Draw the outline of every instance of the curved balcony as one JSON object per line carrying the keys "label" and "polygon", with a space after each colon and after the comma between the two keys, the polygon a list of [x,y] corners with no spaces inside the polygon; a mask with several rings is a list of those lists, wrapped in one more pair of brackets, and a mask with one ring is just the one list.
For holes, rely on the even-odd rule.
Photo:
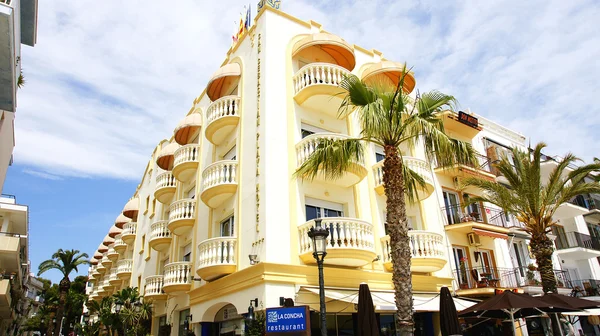
{"label": "curved balcony", "polygon": [[110,247],[107,253],[107,257],[113,262],[114,262],[119,258],[119,254],[114,248],[114,244],[113,247]]}
{"label": "curved balcony", "polygon": [[116,252],[120,254],[121,254],[126,251],[127,247],[127,245],[122,239],[121,233],[115,237],[115,241],[113,247]]}
{"label": "curved balcony", "polygon": [[190,144],[179,147],[175,152],[174,155],[174,164],[172,172],[173,176],[178,180],[182,182],[187,182],[194,178],[198,168],[200,153],[200,145],[196,144]]}
{"label": "curved balcony", "polygon": [[163,300],[167,298],[167,294],[164,292],[163,288],[164,282],[163,275],[157,275],[153,276],[150,276],[145,279],[144,298],[155,300]]}
{"label": "curved balcony", "polygon": [[173,234],[178,235],[183,235],[191,231],[193,227],[195,222],[196,210],[196,200],[192,199],[182,199],[171,204],[170,209],[169,217],[168,228]]}
{"label": "curved balcony", "polygon": [[[423,200],[431,196],[434,190],[433,174],[429,165],[426,161],[412,157],[407,156],[403,156],[403,164],[421,176],[425,183],[425,189],[417,188],[417,196],[419,200]],[[373,172],[375,180],[375,190],[380,195],[384,195],[383,174],[383,160],[376,163],[373,167]]]}
{"label": "curved balcony", "polygon": [[[433,272],[441,270],[445,265],[447,261],[445,256],[443,238],[441,234],[426,231],[416,230],[409,231],[411,256],[411,271],[418,272]],[[392,266],[390,240],[390,236],[384,236],[381,240],[382,248],[383,262],[385,269],[392,272]]]}
{"label": "curved balcony", "polygon": [[389,89],[395,91],[404,75],[403,89],[404,93],[409,94],[413,91],[416,85],[416,81],[413,73],[408,69],[404,63],[388,61],[383,61],[371,65],[363,71],[362,76],[363,81],[368,85],[379,87],[384,87]]}
{"label": "curved balcony", "polygon": [[350,74],[348,70],[338,65],[326,63],[312,63],[302,67],[293,77],[294,100],[301,106],[336,117],[338,116],[338,111],[344,97],[344,91],[339,85],[344,77]]}
{"label": "curved balcony", "polygon": [[172,239],[171,233],[168,228],[168,221],[157,221],[152,224],[150,228],[150,235],[149,246],[155,250],[161,252],[167,250],[171,243]]}
{"label": "curved balcony", "polygon": [[163,288],[164,292],[168,294],[176,292],[184,292],[189,290],[191,286],[191,268],[192,266],[190,262],[176,262],[165,265],[164,272],[164,283]]}
{"label": "curved balcony", "polygon": [[[315,133],[304,138],[296,145],[297,163],[298,167],[304,163],[316,149],[322,139],[335,140],[347,139],[351,137],[346,135],[330,133]],[[315,180],[326,183],[332,183],[344,187],[348,187],[358,183],[368,174],[363,162],[354,162],[342,176],[335,180],[325,178],[322,174],[318,174]]]}
{"label": "curved balcony", "polygon": [[240,104],[240,97],[236,96],[226,96],[215,101],[211,104],[209,106],[206,113],[207,124],[205,132],[206,138],[213,144],[218,145],[222,143],[228,134],[236,128],[239,122],[240,114],[239,106]]}
{"label": "curved balcony", "polygon": [[106,267],[100,263],[97,265],[96,272],[97,272],[101,275],[105,273],[106,271]]}
{"label": "curved balcony", "polygon": [[211,77],[207,85],[206,89],[206,93],[209,98],[213,101],[217,100],[233,90],[239,83],[241,76],[241,69],[240,64],[236,63],[230,63],[223,66],[216,71]]}
{"label": "curved balcony", "polygon": [[237,190],[238,185],[237,176],[237,172],[238,162],[234,160],[221,160],[210,165],[202,172],[202,189],[201,198],[203,202],[211,208],[215,208],[222,204],[227,199],[233,195]]}
{"label": "curved balcony", "polygon": [[113,267],[110,272],[109,279],[109,283],[113,286],[117,286],[121,284],[121,280],[117,275],[117,268],[115,267]]}
{"label": "curved balcony", "polygon": [[170,204],[176,191],[176,180],[171,172],[167,171],[162,173],[157,176],[156,181],[156,188],[154,194],[155,198],[162,204]]}
{"label": "curved balcony", "polygon": [[117,272],[117,276],[121,279],[126,279],[130,277],[132,272],[133,263],[133,259],[125,259],[119,261],[116,266]]}
{"label": "curved balcony", "polygon": [[90,300],[97,301],[101,299],[103,297],[99,294],[98,289],[94,290],[90,295]]}
{"label": "curved balcony", "polygon": [[[322,219],[322,226],[328,229],[330,233],[327,239],[327,257],[324,262],[325,264],[355,267],[360,267],[372,262],[376,255],[374,244],[373,227],[370,223],[354,218],[331,217]],[[300,245],[299,252],[301,260],[307,264],[314,264],[312,241],[308,236],[308,231],[315,226],[315,221],[311,220],[298,227],[299,245]]]}
{"label": "curved balcony", "polygon": [[101,261],[99,262],[107,269],[111,268],[112,262],[107,256],[107,253],[104,253],[104,255]]}
{"label": "curved balcony", "polygon": [[211,281],[229,274],[235,272],[237,264],[236,262],[237,250],[237,237],[218,237],[206,240],[199,244],[198,248],[199,252],[199,265],[196,273],[204,280]]}
{"label": "curved balcony", "polygon": [[105,292],[110,293],[111,293],[114,288],[114,285],[110,283],[110,278],[108,277],[104,280],[103,281],[102,286]]}
{"label": "curved balcony", "polygon": [[137,229],[137,223],[135,222],[128,222],[130,223],[125,223],[123,226],[123,230],[121,234],[121,238],[127,245],[131,245],[135,240]]}
{"label": "curved balcony", "polygon": [[107,294],[108,294],[108,290],[104,289],[103,284],[102,286],[102,282],[97,288],[97,293],[99,297],[99,299],[103,296]]}

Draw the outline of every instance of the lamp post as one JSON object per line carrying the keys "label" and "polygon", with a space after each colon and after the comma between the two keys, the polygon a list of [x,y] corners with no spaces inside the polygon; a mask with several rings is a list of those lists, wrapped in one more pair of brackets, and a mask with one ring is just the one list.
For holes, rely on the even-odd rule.
{"label": "lamp post", "polygon": [[313,227],[309,230],[308,235],[311,239],[313,244],[313,256],[317,262],[319,274],[319,285],[320,307],[320,322],[321,336],[327,336],[326,311],[324,288],[323,262],[326,255],[327,238],[329,235],[329,231],[325,228],[321,226],[322,219],[318,218],[315,221],[315,227]]}

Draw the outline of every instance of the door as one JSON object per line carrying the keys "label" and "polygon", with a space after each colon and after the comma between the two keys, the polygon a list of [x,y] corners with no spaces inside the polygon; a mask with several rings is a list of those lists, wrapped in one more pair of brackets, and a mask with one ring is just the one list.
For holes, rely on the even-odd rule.
{"label": "door", "polygon": [[[465,210],[466,210],[466,215],[470,217],[474,220],[479,222],[483,222],[483,217],[480,206],[477,202],[472,204],[468,205]],[[463,197],[464,201],[464,204],[468,204],[470,199],[470,195],[464,193]]]}
{"label": "door", "polygon": [[453,192],[444,190],[443,193],[444,203],[446,216],[448,224],[453,224],[460,223],[460,206],[458,193]]}
{"label": "door", "polygon": [[479,263],[480,275],[489,279],[491,278],[498,279],[497,271],[494,266],[493,261],[492,252],[488,250],[484,250],[480,249],[478,252],[480,253]]}
{"label": "door", "polygon": [[469,277],[468,273],[469,271],[468,260],[468,256],[466,248],[458,246],[453,246],[453,256],[456,267],[456,272],[457,278],[460,284],[469,285]]}
{"label": "door", "polygon": [[525,277],[525,271],[526,267],[528,264],[525,253],[524,252],[523,245],[522,247],[523,242],[514,242],[513,245],[513,251],[514,257],[513,262],[513,266],[518,268],[519,269],[519,273],[521,277]]}
{"label": "door", "polygon": [[236,160],[236,146],[234,146],[223,156],[223,160]]}
{"label": "door", "polygon": [[220,236],[223,237],[229,237],[234,236],[234,216],[231,216],[225,220],[220,223]]}
{"label": "door", "polygon": [[181,251],[182,251],[182,261],[191,261],[191,252],[192,246],[193,245],[189,244],[185,246],[184,246]]}
{"label": "door", "polygon": [[564,228],[561,226],[553,226],[553,232],[557,237],[555,241],[555,242],[557,249],[563,249],[569,247],[569,245]]}

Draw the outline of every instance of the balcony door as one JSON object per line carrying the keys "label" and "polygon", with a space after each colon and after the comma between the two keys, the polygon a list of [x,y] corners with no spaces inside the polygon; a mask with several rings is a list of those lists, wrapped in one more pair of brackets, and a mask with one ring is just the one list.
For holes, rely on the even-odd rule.
{"label": "balcony door", "polygon": [[481,274],[485,276],[486,274],[492,275],[495,270],[492,253],[490,250],[486,250],[480,249],[478,252],[480,253],[479,262],[479,269]]}
{"label": "balcony door", "polygon": [[182,261],[187,262],[191,261],[192,244],[189,244],[181,248],[182,257]]}
{"label": "balcony door", "polygon": [[[469,275],[469,271],[468,254],[466,248],[461,246],[452,246],[454,262],[456,266],[456,270],[457,278],[460,284],[468,284]],[[461,259],[465,264],[464,270],[461,267]]]}
{"label": "balcony door", "polygon": [[306,222],[317,218],[332,217],[344,217],[343,205],[338,203],[330,202],[316,199],[308,198],[308,196],[305,200]]}
{"label": "balcony door", "polygon": [[460,200],[458,193],[446,190],[443,191],[445,215],[446,213],[447,223],[452,224],[460,223],[460,204],[459,200]]}
{"label": "balcony door", "polygon": [[567,241],[567,237],[563,226],[553,226],[553,232],[557,237],[555,241],[555,242],[557,249],[564,249],[569,247],[569,242]]}
{"label": "balcony door", "polygon": [[317,133],[327,133],[327,131],[323,129],[310,125],[303,123],[301,125],[301,137],[304,138],[310,135]]}
{"label": "balcony door", "polygon": [[223,160],[236,160],[237,157],[236,152],[236,146],[233,146],[225,155],[224,153]]}
{"label": "balcony door", "polygon": [[220,236],[223,237],[230,237],[234,236],[234,216],[231,216],[225,220],[220,223]]}

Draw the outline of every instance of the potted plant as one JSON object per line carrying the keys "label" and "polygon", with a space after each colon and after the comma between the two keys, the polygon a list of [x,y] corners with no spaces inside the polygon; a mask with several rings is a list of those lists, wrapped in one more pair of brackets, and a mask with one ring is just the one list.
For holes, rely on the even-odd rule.
{"label": "potted plant", "polygon": [[536,285],[539,283],[538,282],[535,278],[535,273],[534,273],[537,269],[536,265],[530,264],[527,267],[526,277],[527,279],[527,285]]}
{"label": "potted plant", "polygon": [[463,289],[468,289],[469,285],[468,285],[467,264],[467,259],[466,257],[462,257],[459,261],[460,265],[459,264],[460,274],[460,288]]}

